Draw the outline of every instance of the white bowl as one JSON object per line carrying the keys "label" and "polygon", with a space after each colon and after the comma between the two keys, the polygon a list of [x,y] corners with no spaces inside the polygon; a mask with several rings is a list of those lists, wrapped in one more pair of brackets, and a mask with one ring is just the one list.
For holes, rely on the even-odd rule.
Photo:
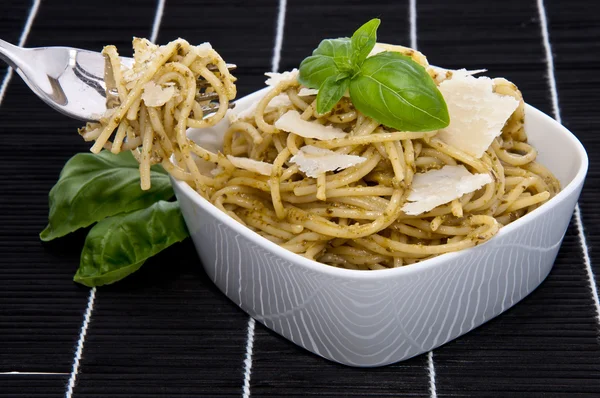
{"label": "white bowl", "polygon": [[[582,145],[570,132],[554,120],[531,106],[527,106],[526,130],[531,142],[539,151],[539,161],[550,169],[560,180],[563,190],[540,208],[505,227],[488,242],[468,250],[447,254],[402,268],[373,271],[359,271],[334,268],[296,255],[263,238],[223,213],[184,183],[172,180],[187,225],[206,272],[218,287],[236,304],[259,322],[305,349],[330,360],[352,366],[380,366],[404,360],[428,351],[460,336],[507,310],[535,289],[550,272],[582,187],[588,166],[588,158]],[[198,133],[206,146],[207,140],[217,144],[226,127],[225,121],[209,132]],[[264,94],[262,90],[237,101],[237,109],[245,109]]]}

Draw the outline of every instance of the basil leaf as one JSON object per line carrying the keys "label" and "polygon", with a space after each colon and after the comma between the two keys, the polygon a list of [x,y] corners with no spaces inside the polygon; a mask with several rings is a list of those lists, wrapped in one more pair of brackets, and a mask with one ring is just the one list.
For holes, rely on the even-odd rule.
{"label": "basil leaf", "polygon": [[40,234],[41,240],[48,241],[61,237],[80,228],[88,226],[109,216],[146,207],[159,200],[167,200],[174,195],[167,173],[159,166],[153,166],[151,172],[151,188],[146,191],[141,190],[139,182],[139,165],[130,152],[123,152],[117,155],[104,150],[99,154],[83,153],[73,156],[65,165],[56,184],[49,193],[49,224]]}
{"label": "basil leaf", "polygon": [[160,201],[147,208],[107,218],[97,223],[89,232],[85,242],[80,261],[80,266],[73,280],[90,287],[109,284],[119,281],[137,270],[143,265],[144,261],[177,242],[184,240],[188,234],[178,202],[170,202]]}
{"label": "basil leaf", "polygon": [[334,76],[338,73],[338,69],[333,58],[317,55],[316,55],[305,58],[300,65],[298,79],[299,83],[309,88],[318,89],[325,80],[330,76]]}
{"label": "basil leaf", "polygon": [[340,38],[336,39],[326,39],[321,42],[317,48],[313,51],[313,55],[319,55],[333,58],[339,70],[345,72],[352,69],[352,61],[351,63],[352,51],[351,40],[348,38]]}
{"label": "basil leaf", "polygon": [[449,117],[447,107],[443,97],[437,88],[433,80],[422,66],[415,62],[409,57],[393,52],[383,52],[365,60],[358,75],[353,78],[350,84],[350,96],[356,108],[364,114],[389,127],[402,131],[430,131],[446,127],[449,123]]}
{"label": "basil leaf", "polygon": [[376,43],[377,39],[377,30],[380,24],[381,20],[376,18],[369,21],[356,30],[351,39],[351,45],[353,53],[352,57],[355,64],[359,65],[366,59]]}
{"label": "basil leaf", "polygon": [[319,89],[320,87],[328,77],[337,75],[341,72],[349,72],[353,70],[353,66],[351,58],[352,52],[350,39],[346,38],[332,39],[323,40],[313,52],[313,55],[304,59],[300,65],[298,79],[301,84],[307,87],[315,89]]}
{"label": "basil leaf", "polygon": [[320,88],[317,97],[317,113],[322,115],[326,113],[336,105],[348,89],[350,82],[348,76],[344,74],[339,74],[341,75],[328,77]]}

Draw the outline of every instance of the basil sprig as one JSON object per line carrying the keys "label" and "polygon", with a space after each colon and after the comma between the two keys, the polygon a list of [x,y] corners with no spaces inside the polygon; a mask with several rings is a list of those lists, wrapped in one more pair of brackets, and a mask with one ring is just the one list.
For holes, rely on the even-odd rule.
{"label": "basil sprig", "polygon": [[130,152],[125,152],[115,155],[108,151],[103,151],[98,155],[86,153],[77,154],[66,163],[57,182],[49,193],[49,222],[45,230],[40,233],[41,240],[46,241],[61,237],[78,229],[94,224],[88,233],[74,281],[91,287],[114,283],[137,271],[147,259],[175,243],[184,240],[188,234],[177,202],[166,202],[174,196],[168,175],[161,166],[153,166],[151,170],[151,188],[145,191],[141,190],[139,180],[139,165]]}
{"label": "basil sprig", "polygon": [[395,52],[384,52],[368,57],[377,41],[376,31],[380,23],[380,19],[372,19],[357,30],[351,38],[328,39],[322,41],[312,55],[301,63],[299,71],[299,82],[307,87],[319,90],[317,97],[317,113],[324,114],[331,110],[347,91],[355,107],[364,114],[391,128],[403,131],[431,131],[446,127],[449,123],[449,116],[446,104],[442,95],[425,69],[409,57]]}

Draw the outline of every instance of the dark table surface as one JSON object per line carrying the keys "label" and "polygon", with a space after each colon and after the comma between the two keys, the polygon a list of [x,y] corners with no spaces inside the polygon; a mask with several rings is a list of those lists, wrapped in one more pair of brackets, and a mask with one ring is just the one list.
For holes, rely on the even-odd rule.
{"label": "dark table surface", "polygon": [[204,273],[190,240],[174,246],[148,262],[141,271],[121,283],[92,290],[72,282],[85,232],[43,245],[37,236],[47,221],[47,195],[67,158],[90,147],[75,133],[79,123],[54,112],[33,95],[19,77],[0,65],[0,270],[0,396],[20,397],[97,396],[341,396],[600,396],[599,306],[596,288],[600,273],[600,213],[597,202],[600,197],[600,19],[593,0],[459,0],[370,0],[291,0],[217,1],[169,0],[163,2],[136,0],[73,1],[57,0],[5,2],[0,2],[0,37],[11,42],[34,46],[65,45],[101,51],[103,44],[116,44],[123,54],[129,55],[131,36],[150,37],[154,31],[160,44],[181,36],[194,43],[210,41],[226,60],[238,64],[239,94],[244,95],[263,86],[264,71],[293,69],[323,38],[345,36],[371,17],[381,16],[380,41],[419,46],[433,64],[453,68],[488,68],[490,76],[503,76],[519,85],[529,103],[560,120],[585,144],[590,158],[590,170],[580,201],[551,274],[538,289],[509,311],[473,331],[425,355],[383,368],[359,369],[333,364],[291,344],[259,324],[249,329],[249,317],[217,290]]}

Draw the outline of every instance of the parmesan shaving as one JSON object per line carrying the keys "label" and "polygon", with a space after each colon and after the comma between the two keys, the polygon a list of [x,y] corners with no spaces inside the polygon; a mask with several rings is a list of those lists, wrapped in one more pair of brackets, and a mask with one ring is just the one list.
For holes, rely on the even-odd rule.
{"label": "parmesan shaving", "polygon": [[441,169],[429,171],[425,173],[415,174],[407,200],[412,203],[406,203],[402,209],[407,215],[418,215],[431,210],[438,206],[459,198],[465,194],[475,191],[485,185],[492,182],[492,177],[488,174],[472,174],[462,165],[455,166],[447,165]]}
{"label": "parmesan shaving", "polygon": [[141,97],[144,102],[146,106],[153,107],[158,107],[162,106],[172,98],[176,95],[177,91],[173,85],[168,85],[165,87],[158,85],[153,81],[149,81],[149,82],[145,84],[143,88],[143,92]]}
{"label": "parmesan shaving", "polygon": [[[309,96],[318,95],[319,90],[315,89],[312,89],[303,87],[298,91],[298,95],[301,96]],[[342,95],[347,98],[349,98],[350,97],[349,90],[345,90],[347,91]]]}
{"label": "parmesan shaving", "polygon": [[238,114],[232,109],[228,109],[226,113],[226,116],[228,120],[230,125],[236,123],[240,118]]}
{"label": "parmesan shaving", "polygon": [[209,174],[214,177],[216,177],[220,174],[224,172],[224,169],[222,167],[218,166],[211,170],[210,170]]}
{"label": "parmesan shaving", "polygon": [[276,73],[270,72],[265,73],[265,76],[270,77],[264,82],[269,86],[276,87],[279,83],[284,82],[291,82],[297,79],[299,72],[295,67],[292,71],[288,71],[280,73]]}
{"label": "parmesan shaving", "polygon": [[452,70],[430,65],[427,70],[433,78],[437,85],[446,80],[450,79],[454,76],[458,77],[471,76],[476,74],[483,73],[487,71],[487,69],[467,70],[466,69]]}
{"label": "parmesan shaving", "polygon": [[[286,94],[279,94],[272,99],[267,106],[264,113],[268,113],[276,110],[282,107],[288,107],[293,105],[289,98]],[[243,110],[236,114],[237,118],[243,119],[244,118],[254,116],[257,107],[261,99],[259,99],[249,107]]]}
{"label": "parmesan shaving", "polygon": [[210,55],[213,49],[213,48],[211,44],[207,42],[205,42],[195,47],[197,55],[201,57],[206,57]]}
{"label": "parmesan shaving", "polygon": [[227,155],[228,160],[236,167],[261,174],[261,175],[270,176],[272,171],[272,164],[243,157],[236,157],[229,155]]}
{"label": "parmesan shaving", "polygon": [[367,160],[366,158],[353,155],[340,154],[330,150],[307,145],[302,147],[290,160],[290,162],[297,164],[300,170],[310,177],[316,178],[320,175],[328,171],[339,171],[359,164]]}
{"label": "parmesan shaving", "polygon": [[141,77],[148,66],[153,61],[160,55],[160,48],[146,39],[134,37],[132,44],[134,50],[132,67],[128,67],[127,65],[122,65],[123,79],[128,89],[132,89],[138,79]]}
{"label": "parmesan shaving", "polygon": [[495,137],[499,136],[505,123],[520,103],[512,97],[494,93],[492,79],[485,77],[474,78],[465,72],[454,74],[452,78],[444,81],[438,86],[447,104],[451,123],[445,128],[438,131],[437,137],[446,143],[457,148],[466,153],[480,159],[484,152],[488,149]]}
{"label": "parmesan shaving", "polygon": [[343,130],[330,126],[325,126],[315,122],[311,122],[303,120],[299,112],[291,109],[278,119],[275,123],[275,127],[278,129],[293,133],[305,138],[311,138],[321,140],[328,140],[347,137],[347,134]]}
{"label": "parmesan shaving", "polygon": [[429,66],[427,59],[424,54],[416,50],[407,47],[396,45],[392,45],[384,43],[376,43],[371,51],[368,56],[370,57],[378,54],[385,51],[396,52],[409,57],[416,62],[425,67]]}
{"label": "parmesan shaving", "polygon": [[304,87],[303,87],[299,90],[298,95],[301,96],[311,96],[319,94],[317,89],[312,89]]}

